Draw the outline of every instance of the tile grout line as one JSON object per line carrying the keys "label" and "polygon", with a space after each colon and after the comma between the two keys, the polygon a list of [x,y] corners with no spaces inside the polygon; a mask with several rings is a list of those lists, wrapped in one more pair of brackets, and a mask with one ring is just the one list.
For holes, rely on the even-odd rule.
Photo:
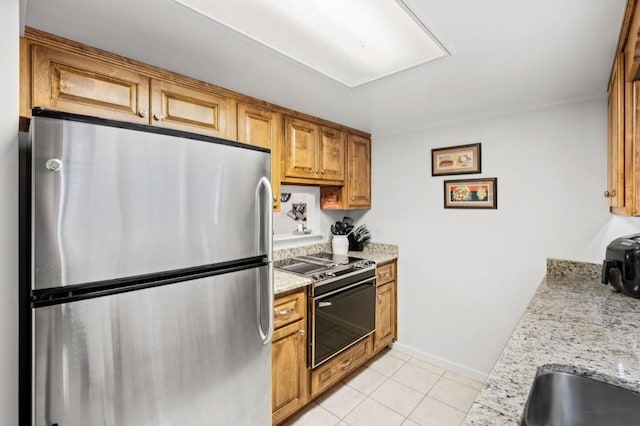
{"label": "tile grout line", "polygon": [[[372,394],[390,380],[392,375],[396,373],[402,367],[407,364],[412,357],[408,358],[410,359],[403,360],[390,354],[388,350],[386,354],[380,354],[379,359],[383,356],[387,355],[391,356],[396,359],[402,361],[402,365],[391,374],[391,376],[388,376],[373,369],[371,369],[365,364],[363,367],[382,375],[386,378],[381,384],[374,388],[372,392],[368,395],[363,393],[356,389],[351,387],[353,389],[359,392],[366,397],[343,417],[339,420],[347,423],[345,419],[354,411],[368,399],[371,399],[376,402],[381,404],[386,408],[400,415],[401,415],[406,421],[407,417],[390,408],[371,397]],[[343,382],[343,384],[350,387],[348,384]]]}
{"label": "tile grout line", "polygon": [[[385,356],[390,356],[395,359],[402,362],[398,368],[393,371],[390,376],[371,368],[366,364],[362,366],[372,371],[385,377],[383,381],[371,391],[368,395],[349,385],[349,381],[341,381],[341,383],[364,396],[364,399],[343,416],[339,416],[319,404],[317,404],[339,419],[338,424],[342,422],[347,423],[345,419],[368,399],[370,399],[403,418],[403,423],[408,420],[414,422],[410,417],[427,396],[428,397],[466,416],[472,407],[464,411],[447,403],[429,394],[440,380],[444,378],[466,388],[476,392],[476,398],[480,391],[462,382],[450,377],[444,377],[449,370],[436,366],[443,371],[439,373],[416,364],[410,363],[411,359],[429,364],[428,361],[424,361],[411,356],[406,359],[400,357],[393,354],[392,349],[389,349],[379,354],[377,358],[379,359]],[[390,380],[422,394],[420,391],[395,380],[392,378],[396,373],[407,364],[414,366],[437,376],[437,380],[429,388],[408,415],[405,415],[388,406],[384,403],[372,397],[374,393]],[[459,374],[452,371],[452,373]],[[477,381],[483,385],[485,384]],[[475,379],[467,378],[471,380]]]}

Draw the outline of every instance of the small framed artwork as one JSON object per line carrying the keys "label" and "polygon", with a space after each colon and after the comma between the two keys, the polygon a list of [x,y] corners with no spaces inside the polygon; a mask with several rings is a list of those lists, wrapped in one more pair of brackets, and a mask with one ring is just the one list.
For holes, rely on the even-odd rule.
{"label": "small framed artwork", "polygon": [[481,143],[464,145],[442,148],[431,149],[432,165],[432,176],[481,173]]}
{"label": "small framed artwork", "polygon": [[444,208],[484,209],[497,209],[497,178],[483,178],[477,179],[444,180]]}

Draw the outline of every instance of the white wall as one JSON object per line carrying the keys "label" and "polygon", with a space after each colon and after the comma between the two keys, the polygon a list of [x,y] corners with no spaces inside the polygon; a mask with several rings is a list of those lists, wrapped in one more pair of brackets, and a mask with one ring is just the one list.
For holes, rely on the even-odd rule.
{"label": "white wall", "polygon": [[0,423],[4,425],[18,425],[18,397],[18,345],[17,296],[18,282],[17,269],[18,235],[17,231],[18,213],[17,191],[18,187],[18,150],[17,146],[18,118],[18,76],[19,66],[18,39],[19,35],[18,24],[18,0],[0,1],[0,91],[2,98],[0,105]]}
{"label": "white wall", "polygon": [[[601,263],[608,241],[622,234],[640,231],[640,220],[609,216],[603,192],[606,188],[606,100],[599,100],[555,107],[491,119],[466,123],[384,138],[373,142],[373,210],[360,219],[368,224],[376,241],[399,243],[399,345],[418,356],[478,377],[488,374],[545,273],[545,261],[548,256]],[[456,210],[443,208],[443,180],[457,177],[431,177],[430,148],[472,143],[482,142],[482,174],[461,177],[498,177],[498,210]]]}

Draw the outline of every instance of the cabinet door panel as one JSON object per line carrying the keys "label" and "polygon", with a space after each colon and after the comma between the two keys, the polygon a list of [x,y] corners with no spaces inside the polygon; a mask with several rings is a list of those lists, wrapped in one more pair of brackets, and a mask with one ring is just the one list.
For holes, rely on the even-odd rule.
{"label": "cabinet door panel", "polygon": [[374,334],[374,352],[392,342],[394,337],[395,324],[394,289],[395,283],[391,282],[377,288],[376,326],[376,331]]}
{"label": "cabinet door panel", "polygon": [[152,80],[151,85],[152,125],[203,134],[234,140],[236,136],[234,101],[208,92],[200,91],[166,81]]}
{"label": "cabinet door panel", "polygon": [[149,94],[149,79],[137,73],[79,55],[36,45],[32,49],[32,105],[56,110],[118,120],[148,124]]}
{"label": "cabinet door panel", "polygon": [[272,416],[273,424],[277,424],[305,404],[308,398],[308,371],[306,367],[306,356],[305,321],[299,321],[275,331],[272,346]]}
{"label": "cabinet door panel", "polygon": [[322,127],[320,132],[319,147],[319,158],[320,176],[322,179],[329,180],[344,181],[345,155],[345,140],[343,132],[325,127]]}
{"label": "cabinet door panel", "polygon": [[290,117],[286,117],[285,122],[285,126],[286,130],[284,159],[285,163],[285,176],[295,178],[311,178],[315,179],[319,177],[318,173],[319,171],[317,164],[317,147],[318,129],[316,125],[308,122]]}
{"label": "cabinet door panel", "polygon": [[349,135],[348,148],[348,161],[347,204],[352,208],[370,208],[371,204],[371,144],[369,139],[354,135]]}
{"label": "cabinet door panel", "polygon": [[609,89],[608,118],[608,182],[607,189],[609,197],[609,204],[611,208],[623,207],[625,205],[624,186],[624,80],[621,73],[624,55],[619,54],[614,66]]}
{"label": "cabinet door panel", "polygon": [[270,110],[246,104],[238,103],[237,110],[237,134],[239,142],[245,143],[271,149],[271,183],[273,191],[273,207],[275,212],[280,210],[280,168],[281,161],[280,156],[282,135],[283,131],[282,126],[282,118],[281,114]]}

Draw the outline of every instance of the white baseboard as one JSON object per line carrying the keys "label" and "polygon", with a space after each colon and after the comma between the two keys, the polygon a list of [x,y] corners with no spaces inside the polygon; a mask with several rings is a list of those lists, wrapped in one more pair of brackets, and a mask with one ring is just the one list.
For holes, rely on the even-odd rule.
{"label": "white baseboard", "polygon": [[424,352],[404,344],[397,342],[392,344],[392,348],[412,356],[416,358],[430,363],[473,379],[484,383],[489,375],[488,373],[469,368],[463,365],[452,362],[430,354]]}

